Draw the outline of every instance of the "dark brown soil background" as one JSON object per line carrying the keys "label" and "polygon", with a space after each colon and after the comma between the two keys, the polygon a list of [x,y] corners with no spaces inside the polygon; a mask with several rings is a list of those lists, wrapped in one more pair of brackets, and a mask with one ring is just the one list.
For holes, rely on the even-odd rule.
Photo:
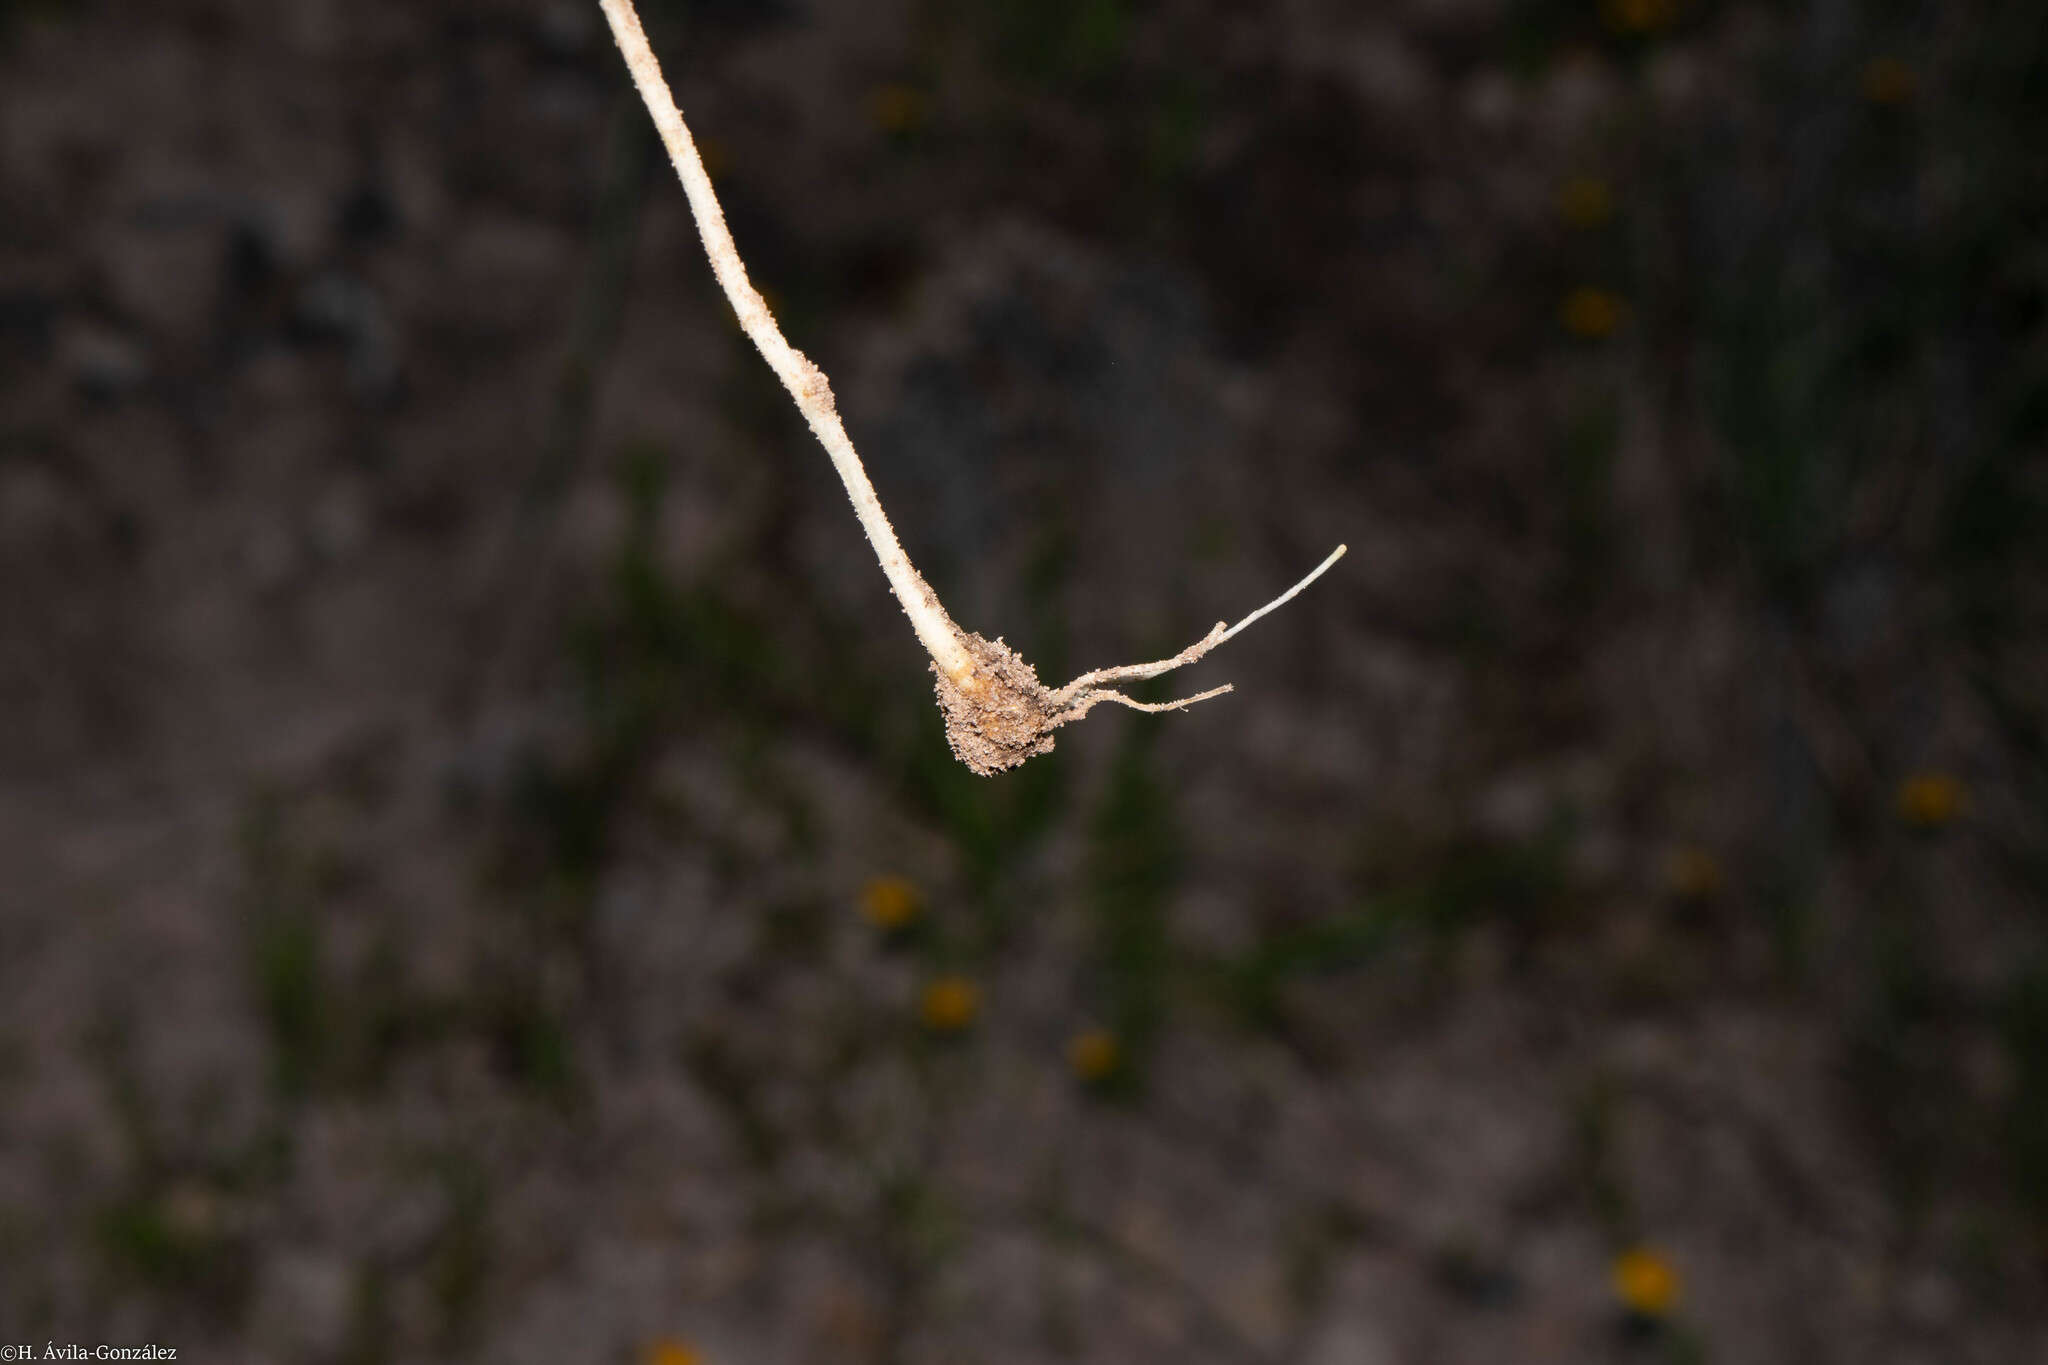
{"label": "dark brown soil background", "polygon": [[1352,554],[1298,601],[1145,699],[1237,684],[1186,715],[1099,711],[1022,769],[984,780],[948,756],[923,659],[819,449],[732,321],[593,4],[511,0],[0,0],[0,1341],[166,1346],[195,1361],[825,1362],[1986,1362],[2048,1360],[2048,38],[2038,5],[1961,2],[694,0],[647,13],[755,279],[824,370],[909,550],[962,626],[1012,645],[1050,679],[1176,651],[1350,542]]}

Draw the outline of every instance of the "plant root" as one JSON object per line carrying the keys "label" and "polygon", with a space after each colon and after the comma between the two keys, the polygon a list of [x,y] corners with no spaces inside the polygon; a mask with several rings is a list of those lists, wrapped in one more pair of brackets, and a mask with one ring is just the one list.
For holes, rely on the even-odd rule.
{"label": "plant root", "polygon": [[1054,749],[1053,730],[1083,717],[1095,706],[1108,701],[1148,714],[1182,710],[1233,690],[1229,683],[1188,697],[1161,703],[1142,703],[1099,683],[1148,680],[1194,662],[1303,590],[1341,557],[1348,547],[1340,545],[1317,567],[1287,591],[1232,626],[1219,621],[1206,636],[1173,657],[1155,662],[1093,670],[1056,690],[1045,688],[1032,667],[1004,643],[954,628],[974,667],[964,686],[934,662],[935,685],[952,753],[979,775],[993,775]]}
{"label": "plant root", "polygon": [[741,326],[785,386],[833,462],[895,595],[933,661],[938,698],[952,751],[976,774],[993,775],[1053,749],[1053,731],[1105,701],[1148,712],[1179,710],[1231,690],[1227,685],[1170,703],[1143,703],[1098,684],[1149,679],[1194,662],[1303,590],[1346,552],[1342,545],[1292,588],[1228,629],[1221,621],[1203,639],[1169,659],[1087,672],[1055,692],[1042,685],[1032,667],[999,639],[992,641],[959,628],[906,556],[839,417],[827,377],[783,336],[761,294],[748,279],[701,157],[669,89],[632,0],[598,0],[685,192],[713,271]]}

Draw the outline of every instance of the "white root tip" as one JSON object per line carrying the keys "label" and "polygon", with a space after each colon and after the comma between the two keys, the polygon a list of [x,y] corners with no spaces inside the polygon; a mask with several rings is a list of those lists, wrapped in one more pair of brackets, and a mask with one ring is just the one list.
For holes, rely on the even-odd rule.
{"label": "white root tip", "polygon": [[1318,566],[1285,592],[1262,607],[1251,613],[1222,634],[1217,643],[1223,643],[1239,633],[1252,623],[1283,605],[1297,595],[1334,565],[1347,551],[1348,545],[1340,544]]}

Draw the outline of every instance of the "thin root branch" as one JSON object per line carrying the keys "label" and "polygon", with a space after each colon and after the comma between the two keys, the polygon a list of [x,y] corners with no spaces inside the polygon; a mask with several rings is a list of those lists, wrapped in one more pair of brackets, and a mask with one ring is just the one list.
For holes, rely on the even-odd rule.
{"label": "thin root branch", "polygon": [[1086,672],[1053,693],[1055,699],[1063,703],[1087,694],[1099,683],[1146,680],[1196,662],[1217,646],[1229,640],[1257,620],[1289,601],[1324,573],[1347,552],[1348,546],[1340,544],[1324,561],[1285,592],[1230,627],[1219,621],[1206,636],[1171,658],[1150,663],[1114,667]]}
{"label": "thin root branch", "polygon": [[1083,693],[1098,683],[1146,680],[1195,662],[1226,637],[1226,623],[1219,621],[1204,638],[1171,658],[1150,663],[1121,666],[1096,670],[1081,675],[1054,694],[1063,699]]}
{"label": "thin root branch", "polygon": [[1251,613],[1227,630],[1217,642],[1219,644],[1227,641],[1241,632],[1249,625],[1283,605],[1301,592],[1329,569],[1347,552],[1348,546],[1340,543],[1318,566],[1285,592],[1265,605]]}
{"label": "thin root branch", "polygon": [[1155,713],[1183,710],[1198,703],[1235,690],[1232,684],[1225,684],[1192,696],[1162,703],[1141,703],[1110,689],[1091,689],[1072,704],[1062,719],[1079,719],[1097,704],[1104,702],[1113,702],[1137,711]]}

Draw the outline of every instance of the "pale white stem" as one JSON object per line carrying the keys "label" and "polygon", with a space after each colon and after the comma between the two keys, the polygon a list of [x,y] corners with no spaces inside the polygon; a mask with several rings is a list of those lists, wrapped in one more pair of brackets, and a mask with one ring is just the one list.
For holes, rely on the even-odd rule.
{"label": "pale white stem", "polygon": [[[1257,620],[1289,601],[1324,573],[1347,552],[1348,546],[1340,544],[1321,564],[1285,592],[1232,626],[1219,622],[1203,638],[1171,658],[1150,663],[1114,667],[1096,670],[1081,675],[1055,693],[1055,699],[1063,703],[1102,682],[1133,681],[1148,679],[1196,662],[1214,648],[1233,637]],[[1190,704],[1214,693],[1172,705]],[[1104,697],[1114,698],[1117,694],[1105,692]]]}
{"label": "pale white stem", "polygon": [[905,554],[838,416],[829,381],[820,369],[785,340],[760,293],[751,285],[698,152],[649,45],[632,0],[599,0],[620,50],[685,190],[713,271],[745,331],[792,396],[838,472],[891,587],[925,648],[944,672],[963,688],[974,690],[974,666],[955,625]]}

